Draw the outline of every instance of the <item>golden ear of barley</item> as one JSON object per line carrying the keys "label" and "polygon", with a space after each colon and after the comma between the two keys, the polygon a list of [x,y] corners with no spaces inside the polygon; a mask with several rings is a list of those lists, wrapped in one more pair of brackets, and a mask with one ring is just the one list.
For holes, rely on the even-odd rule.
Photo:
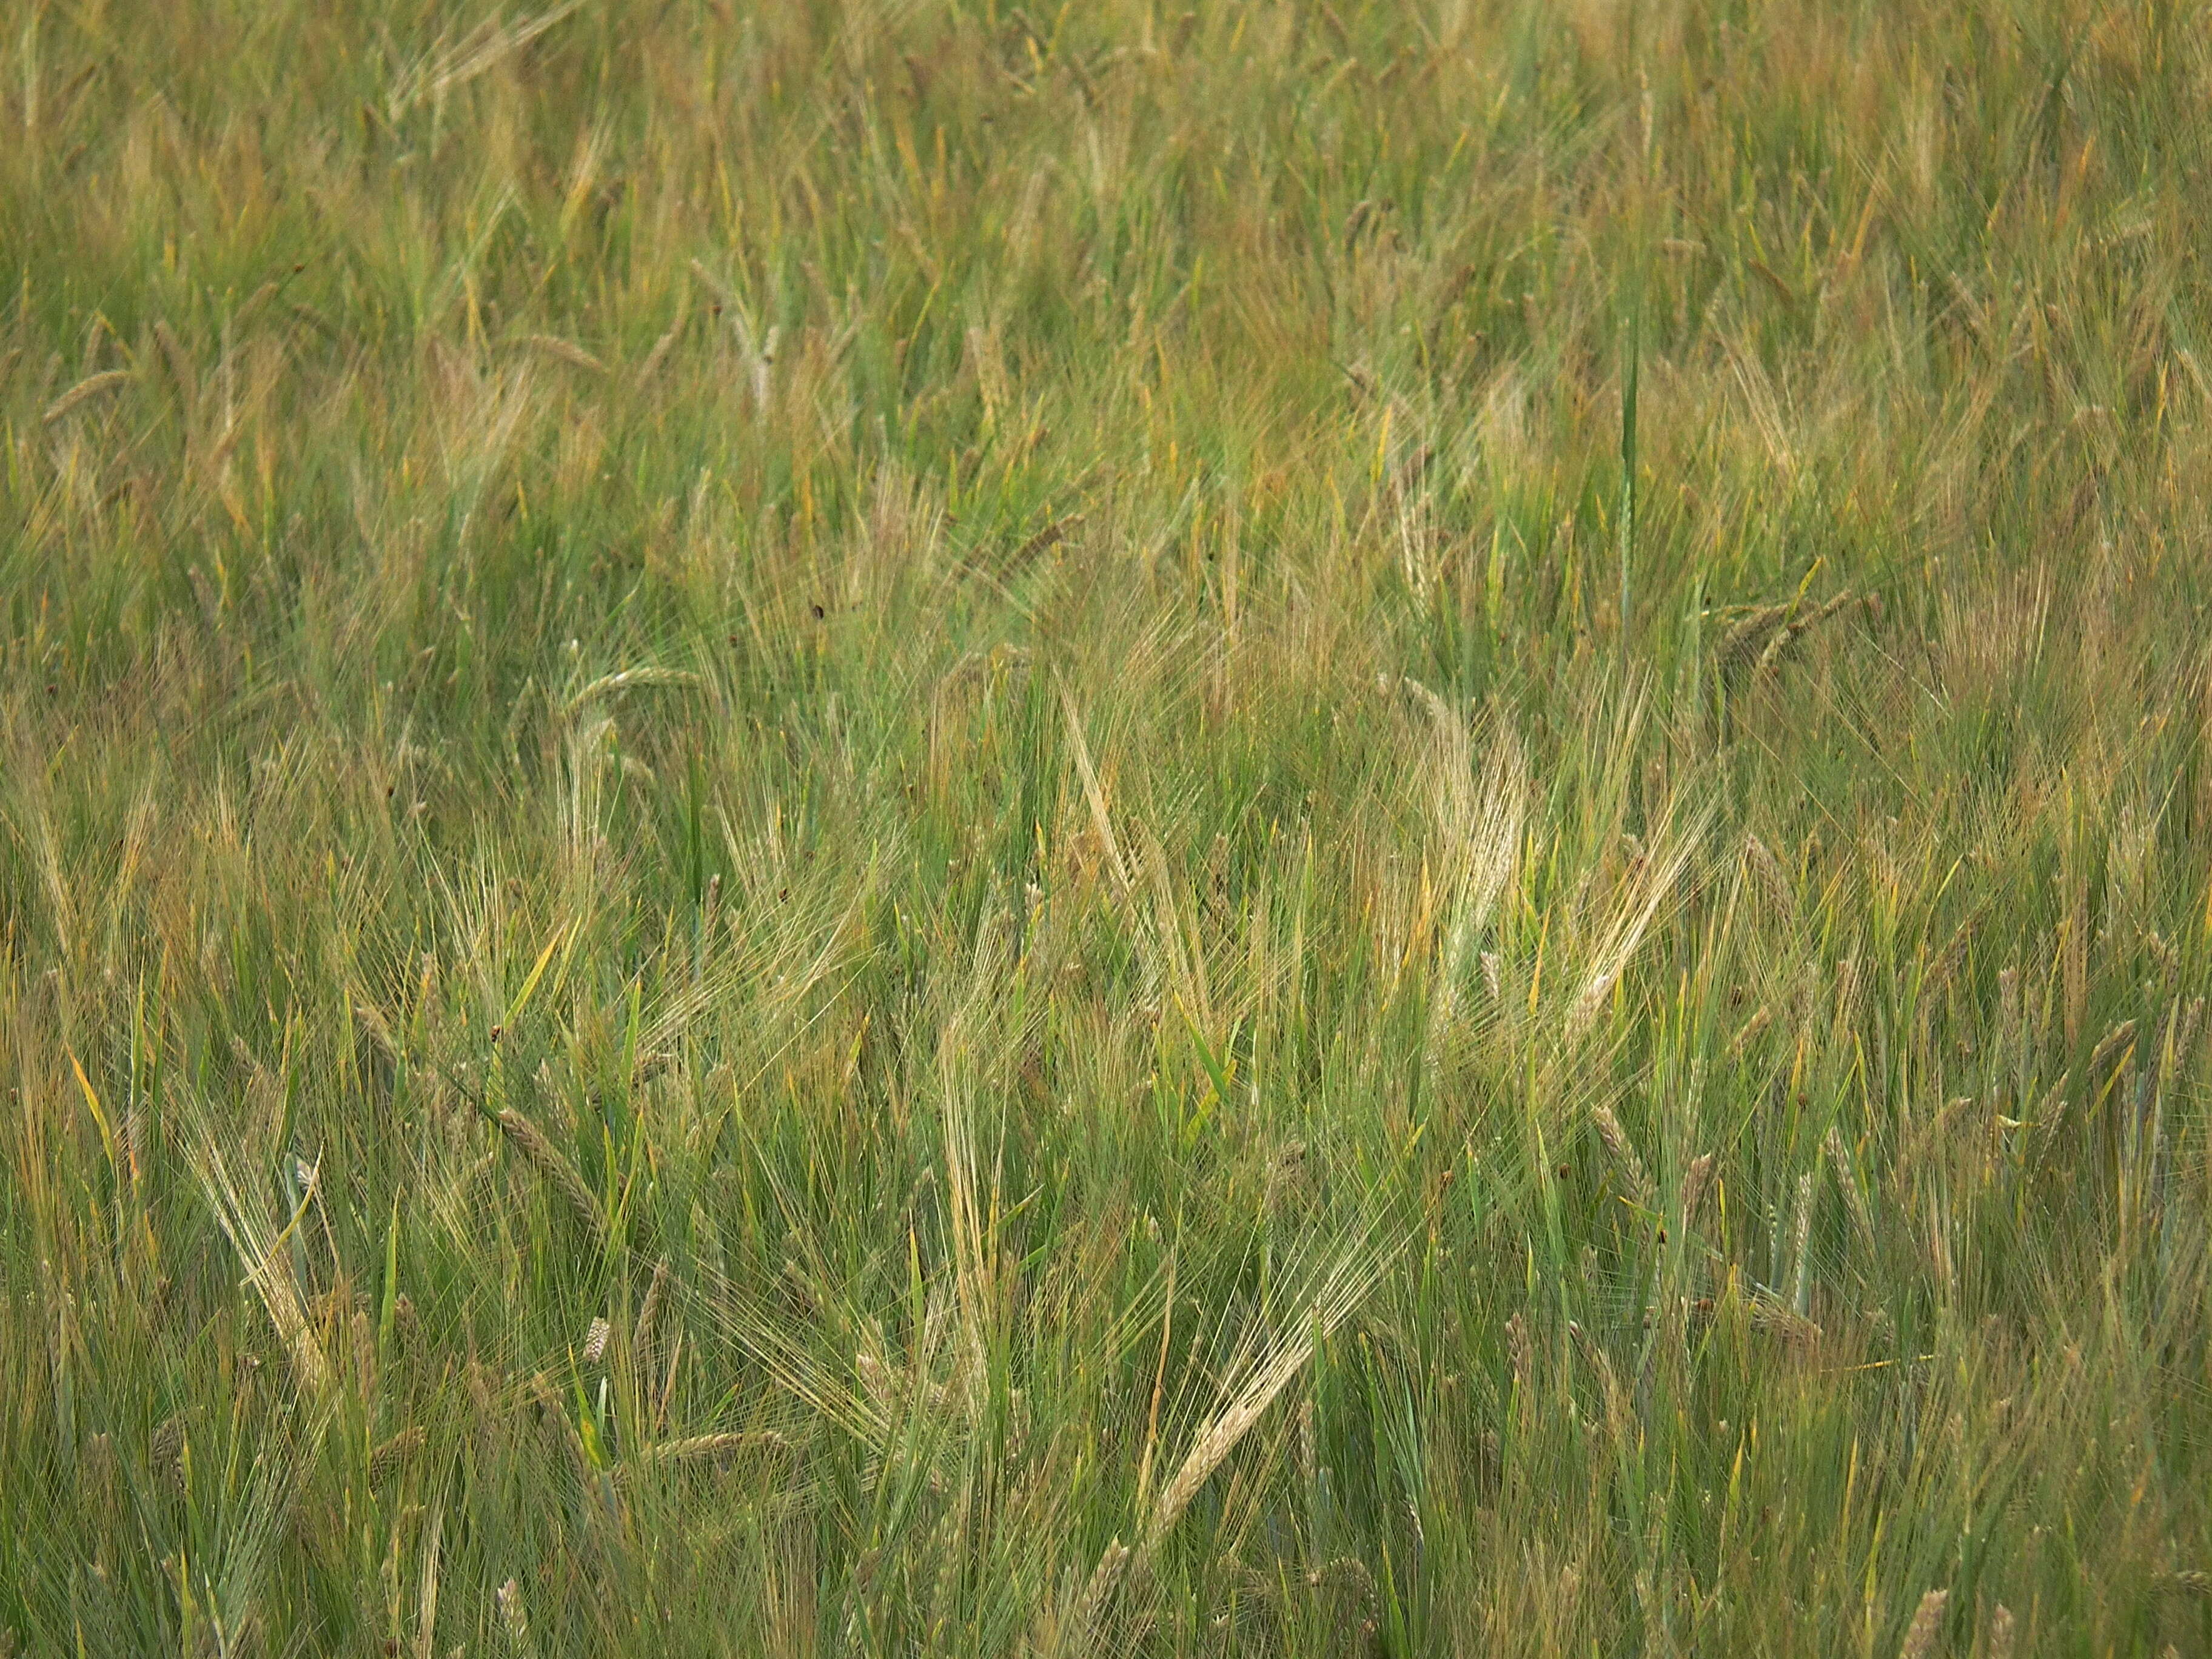
{"label": "golden ear of barley", "polygon": [[1730,1043],[1729,1053],[1731,1058],[1739,1057],[1753,1041],[1765,1030],[1775,1016],[1771,1005],[1762,1004],[1753,1013]]}
{"label": "golden ear of barley", "polygon": [[100,372],[82,380],[58,398],[43,412],[42,423],[50,425],[57,422],[90,400],[116,390],[133,378],[130,370],[114,369]]}
{"label": "golden ear of barley", "polygon": [[2172,1044],[2172,1051],[2178,1062],[2185,1063],[2203,1019],[2207,999],[2200,996],[2191,999],[2184,1009]]}
{"label": "golden ear of barley", "polygon": [[1835,1017],[1838,1022],[1849,1021],[1852,1014],[1859,988],[1861,976],[1859,960],[1856,956],[1843,957],[1838,963],[1835,1002]]}
{"label": "golden ear of barley", "polygon": [[1517,1384],[1524,1388],[1528,1384],[1533,1369],[1533,1347],[1523,1314],[1516,1312],[1508,1320],[1505,1328],[1509,1358]]}
{"label": "golden ear of barley", "polygon": [[365,1002],[356,1006],[356,1013],[370,1040],[387,1060],[396,1061],[401,1058],[401,1050],[387,1022],[380,1010]]}
{"label": "golden ear of barley", "polygon": [[665,1442],[643,1449],[615,1471],[619,1479],[632,1467],[654,1467],[686,1462],[717,1460],[747,1449],[787,1447],[791,1443],[784,1435],[771,1430],[711,1433]]}
{"label": "golden ear of barley", "polygon": [[526,1163],[563,1197],[597,1243],[604,1241],[605,1219],[598,1202],[573,1165],[532,1121],[510,1107],[501,1111],[496,1118],[500,1127]]}
{"label": "golden ear of barley", "polygon": [[1948,1598],[1948,1590],[1932,1589],[1923,1594],[1899,1650],[1900,1659],[1924,1659],[1933,1650]]}
{"label": "golden ear of barley", "polygon": [[1346,1556],[1334,1559],[1305,1574],[1308,1587],[1318,1588],[1329,1582],[1349,1586],[1362,1601],[1371,1603],[1379,1600],[1372,1571],[1357,1557]]}
{"label": "golden ear of barley", "polygon": [[371,1454],[370,1467],[372,1477],[380,1475],[421,1449],[427,1437],[422,1425],[416,1425],[401,1431],[374,1449]]}
{"label": "golden ear of barley", "polygon": [[1261,1388],[1248,1390],[1216,1417],[1194,1441],[1179,1469],[1163,1491],[1156,1507],[1147,1541],[1155,1541],[1170,1531],[1192,1499],[1271,1403],[1277,1389]]}
{"label": "golden ear of barley", "polygon": [[1940,1148],[1951,1127],[1961,1114],[1974,1104],[1974,1097],[1958,1097],[1946,1103],[1928,1123],[1909,1136],[1897,1156],[1892,1176],[1893,1184],[1901,1185],[1909,1178],[1922,1157]]}
{"label": "golden ear of barley", "polygon": [[539,1408],[541,1430],[564,1451],[579,1478],[589,1483],[594,1472],[576,1423],[569,1417],[562,1400],[548,1378],[540,1374],[532,1379],[531,1391]]}
{"label": "golden ear of barley", "polygon": [[1587,1364],[1596,1372],[1606,1398],[1607,1426],[1616,1434],[1625,1434],[1632,1423],[1632,1407],[1608,1356],[1576,1321],[1568,1322],[1568,1333]]}
{"label": "golden ear of barley", "polygon": [[1060,1651],[1082,1654],[1093,1647],[1097,1626],[1131,1556],[1131,1550],[1116,1539],[1108,1544],[1071,1612]]}
{"label": "golden ear of barley", "polygon": [[2087,957],[2088,923],[2086,897],[2077,884],[2069,915],[2063,926],[2064,939],[2063,968],[2063,1024],[2068,1048],[2072,1050],[2080,1040],[2081,1022],[2086,1010],[2087,973]]}
{"label": "golden ear of barley", "polygon": [[517,1580],[511,1577],[495,1591],[495,1601],[501,1620],[512,1642],[519,1645],[527,1640],[528,1625],[520,1588]]}
{"label": "golden ear of barley", "polygon": [[1571,1039],[1582,1036],[1595,1024],[1618,981],[1617,971],[1605,969],[1594,975],[1571,1010],[1567,1022],[1567,1030]]}
{"label": "golden ear of barley", "polygon": [[550,356],[593,374],[603,374],[606,372],[605,363],[578,344],[556,336],[544,334],[532,334],[524,337],[520,343],[525,348],[543,356]]}
{"label": "golden ear of barley", "polygon": [[1925,987],[1939,988],[1945,985],[1964,957],[1980,921],[1980,911],[1976,911],[1961,922],[1942,950],[1931,962],[1922,982]]}
{"label": "golden ear of barley", "polygon": [[1747,835],[1746,840],[1746,860],[1770,903],[1778,911],[1786,911],[1792,908],[1792,896],[1787,877],[1778,858],[1757,836]]}
{"label": "golden ear of barley", "polygon": [[646,665],[605,675],[591,681],[568,700],[563,713],[573,717],[594,698],[611,692],[647,688],[690,688],[700,684],[700,676],[690,671]]}
{"label": "golden ear of barley", "polygon": [[1682,1224],[1686,1230],[1694,1225],[1706,1191],[1711,1184],[1714,1166],[1714,1154],[1707,1152],[1692,1160],[1685,1173],[1681,1188]]}
{"label": "golden ear of barley", "polygon": [[1775,631],[1759,658],[1758,671],[1763,672],[1772,669],[1781,658],[1818,624],[1826,620],[1850,603],[1853,597],[1847,590],[1813,610],[1785,620]]}
{"label": "golden ear of barley", "polygon": [[1658,1202],[1656,1188],[1618,1118],[1609,1106],[1601,1104],[1592,1110],[1592,1121],[1607,1152],[1620,1167],[1634,1202],[1647,1211],[1656,1211]]}
{"label": "golden ear of barley", "polygon": [[1871,1212],[1838,1128],[1832,1124],[1824,1139],[1824,1147],[1853,1223],[1870,1257],[1875,1249],[1875,1237]]}
{"label": "golden ear of barley", "polygon": [[190,359],[175,335],[165,320],[157,320],[154,326],[154,336],[173,380],[181,401],[188,410],[196,402],[198,394],[197,374]]}
{"label": "golden ear of barley", "polygon": [[1800,1178],[1794,1236],[1794,1272],[1792,1303],[1793,1310],[1802,1316],[1808,1305],[1810,1284],[1809,1242],[1814,1194],[1814,1172],[1808,1170]]}
{"label": "golden ear of barley", "polygon": [[2088,1066],[2088,1079],[2092,1091],[2097,1088],[2106,1066],[2132,1040],[2136,1030],[2136,1021],[2131,1018],[2114,1026],[2100,1040],[2093,1052]]}
{"label": "golden ear of barley", "polygon": [[1382,1275],[1389,1254],[1365,1234],[1353,1240],[1320,1285],[1310,1304],[1310,1317],[1295,1333],[1285,1333],[1268,1344],[1243,1371],[1236,1390],[1194,1437],[1191,1449],[1158,1498],[1141,1547],[1147,1559],[1206,1480],[1313,1355],[1316,1342],[1349,1316]]}
{"label": "golden ear of barley", "polygon": [[651,382],[678,339],[684,323],[680,317],[656,342],[635,374],[635,384],[641,388]]}
{"label": "golden ear of barley", "polygon": [[1788,613],[1787,606],[1775,605],[1755,608],[1735,622],[1723,635],[1717,653],[1723,669],[1733,668],[1756,659],[1766,646],[1770,636],[1784,623]]}
{"label": "golden ear of barley", "polygon": [[649,1288],[632,1335],[631,1346],[634,1358],[641,1363],[650,1353],[658,1320],[665,1303],[671,1276],[668,1261],[664,1258],[657,1262]]}
{"label": "golden ear of barley", "polygon": [[335,343],[341,337],[337,325],[315,307],[305,302],[294,302],[289,308],[294,317]]}
{"label": "golden ear of barley", "polygon": [[1748,1312],[1752,1328],[1782,1337],[1786,1341],[1810,1346],[1823,1335],[1820,1327],[1810,1318],[1798,1312],[1782,1298],[1763,1291],[1753,1297]]}
{"label": "golden ear of barley", "polygon": [[257,313],[279,290],[279,283],[272,279],[264,283],[253,292],[232,316],[229,325],[233,330],[241,327]]}
{"label": "golden ear of barley", "polygon": [[1998,1603],[1994,1609],[1989,1629],[1986,1648],[1987,1659],[2012,1659],[2015,1640],[2015,1620],[2010,1610],[2003,1603]]}
{"label": "golden ear of barley", "polygon": [[1005,574],[1010,576],[1018,572],[1036,557],[1060,544],[1066,536],[1071,526],[1081,523],[1080,517],[1064,521],[1057,520],[1048,523],[1023,543],[1006,562]]}

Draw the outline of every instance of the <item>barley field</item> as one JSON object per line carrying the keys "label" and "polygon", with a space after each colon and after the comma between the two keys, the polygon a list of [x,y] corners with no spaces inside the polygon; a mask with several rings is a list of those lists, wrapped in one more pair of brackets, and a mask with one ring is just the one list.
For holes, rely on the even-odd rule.
{"label": "barley field", "polygon": [[2177,0],[782,0],[15,1],[0,51],[0,1654],[243,1655],[2185,1656],[2212,1651],[2212,626],[2211,10]]}

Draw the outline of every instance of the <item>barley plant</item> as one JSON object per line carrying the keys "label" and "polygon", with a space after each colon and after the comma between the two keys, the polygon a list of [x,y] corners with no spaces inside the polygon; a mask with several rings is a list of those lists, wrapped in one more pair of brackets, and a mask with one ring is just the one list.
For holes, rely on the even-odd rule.
{"label": "barley plant", "polygon": [[115,1655],[2178,1655],[2212,1651],[2212,834],[2210,13],[2194,0],[14,0],[0,58],[0,1653]]}

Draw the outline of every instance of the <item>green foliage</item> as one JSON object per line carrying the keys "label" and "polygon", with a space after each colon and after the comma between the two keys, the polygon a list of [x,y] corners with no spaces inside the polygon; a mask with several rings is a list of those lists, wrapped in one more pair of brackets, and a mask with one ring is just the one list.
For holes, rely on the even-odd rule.
{"label": "green foliage", "polygon": [[1656,3],[876,4],[27,3],[0,43],[0,1650],[117,1653],[2147,1654],[2212,1647],[2212,1124],[2204,1108],[2212,844],[2202,489],[2212,458],[2201,242],[2212,18],[2172,3]]}

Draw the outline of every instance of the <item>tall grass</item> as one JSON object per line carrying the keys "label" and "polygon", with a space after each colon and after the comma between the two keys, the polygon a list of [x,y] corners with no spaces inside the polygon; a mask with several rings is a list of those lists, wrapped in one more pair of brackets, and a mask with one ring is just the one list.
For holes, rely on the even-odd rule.
{"label": "tall grass", "polygon": [[0,1646],[27,1652],[2160,1654],[2212,1648],[2206,988],[2212,908],[2204,492],[2212,447],[2203,272],[2212,18],[2196,5],[1970,3],[981,4],[82,4],[25,0],[0,43]]}

